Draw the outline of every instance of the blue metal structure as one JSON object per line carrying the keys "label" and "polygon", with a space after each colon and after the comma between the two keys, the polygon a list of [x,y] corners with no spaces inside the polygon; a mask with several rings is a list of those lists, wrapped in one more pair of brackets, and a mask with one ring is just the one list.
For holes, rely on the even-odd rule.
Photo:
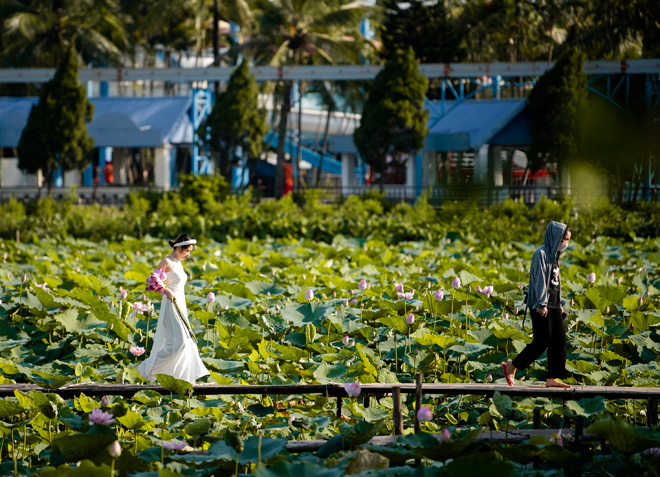
{"label": "blue metal structure", "polygon": [[191,113],[193,130],[192,155],[192,172],[194,175],[203,174],[210,174],[212,171],[212,164],[210,160],[209,153],[204,145],[204,141],[201,140],[198,133],[201,125],[211,112],[215,101],[214,94],[210,89],[193,89],[192,109]]}

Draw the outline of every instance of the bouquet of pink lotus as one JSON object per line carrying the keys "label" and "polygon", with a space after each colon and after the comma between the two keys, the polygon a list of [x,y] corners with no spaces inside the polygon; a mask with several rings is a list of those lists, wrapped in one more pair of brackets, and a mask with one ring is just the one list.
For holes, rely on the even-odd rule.
{"label": "bouquet of pink lotus", "polygon": [[155,291],[160,292],[162,297],[165,288],[164,281],[166,278],[166,274],[163,269],[157,268],[159,269],[154,270],[151,274],[147,279],[148,284],[146,288],[147,291]]}

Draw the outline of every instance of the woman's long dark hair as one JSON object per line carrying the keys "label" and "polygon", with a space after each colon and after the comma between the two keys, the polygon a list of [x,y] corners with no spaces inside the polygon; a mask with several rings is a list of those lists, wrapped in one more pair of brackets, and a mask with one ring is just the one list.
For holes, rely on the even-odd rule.
{"label": "woman's long dark hair", "polygon": [[[177,243],[179,243],[191,240],[193,238],[188,234],[181,234],[174,240],[175,241],[171,240],[168,241],[169,245],[173,248],[175,247]],[[193,251],[195,247],[193,243]]]}

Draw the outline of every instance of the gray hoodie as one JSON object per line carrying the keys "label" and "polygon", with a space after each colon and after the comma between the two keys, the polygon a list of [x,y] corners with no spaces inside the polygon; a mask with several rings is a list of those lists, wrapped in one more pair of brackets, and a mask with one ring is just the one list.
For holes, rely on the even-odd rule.
{"label": "gray hoodie", "polygon": [[[553,263],[563,236],[567,228],[566,224],[553,221],[548,224],[545,234],[544,244],[535,251],[532,258],[530,269],[530,279],[528,289],[527,303],[531,310],[547,307],[548,301],[548,286],[552,270]],[[559,292],[561,295],[561,285],[559,285]]]}

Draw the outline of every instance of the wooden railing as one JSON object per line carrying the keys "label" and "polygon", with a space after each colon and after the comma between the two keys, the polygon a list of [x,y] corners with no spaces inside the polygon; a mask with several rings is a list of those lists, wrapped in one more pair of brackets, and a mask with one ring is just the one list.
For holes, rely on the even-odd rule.
{"label": "wooden railing", "polygon": [[[609,399],[639,399],[647,401],[647,426],[658,426],[658,404],[660,397],[660,387],[576,386],[570,389],[553,388],[531,385],[519,385],[511,387],[503,384],[459,383],[422,383],[420,374],[416,383],[407,383],[385,384],[378,383],[361,385],[361,396],[367,408],[371,397],[393,396],[394,405],[393,413],[395,429],[402,432],[401,401],[401,394],[415,394],[419,409],[422,395],[480,395],[490,397],[496,392],[513,397],[542,397],[565,400],[575,400],[586,398],[603,397]],[[278,395],[283,396],[316,394],[337,398],[337,417],[341,416],[342,398],[348,396],[342,383],[316,384],[253,385],[222,385],[211,383],[193,385],[194,395]],[[150,390],[165,394],[170,393],[160,385],[78,383],[50,390],[31,384],[8,384],[0,385],[0,397],[13,396],[15,390],[26,392],[36,390],[55,393],[66,399],[78,396],[82,393],[88,396],[116,395],[129,397],[140,391]]]}

